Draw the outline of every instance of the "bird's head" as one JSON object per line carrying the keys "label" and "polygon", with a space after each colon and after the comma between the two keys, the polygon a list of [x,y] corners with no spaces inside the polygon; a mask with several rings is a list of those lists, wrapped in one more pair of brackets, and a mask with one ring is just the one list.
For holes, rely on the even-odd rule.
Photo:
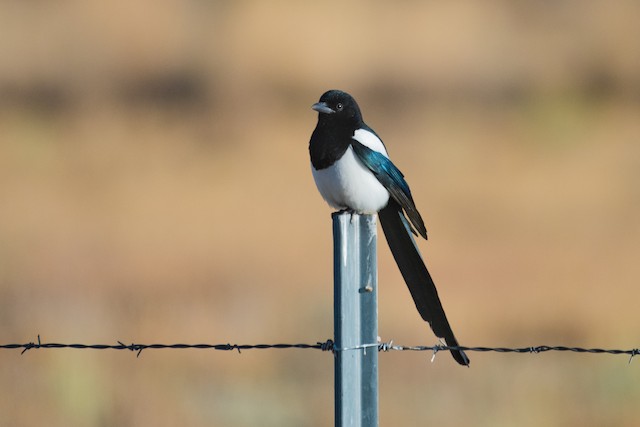
{"label": "bird's head", "polygon": [[312,105],[312,108],[319,113],[319,121],[328,121],[351,122],[354,124],[360,123],[362,119],[361,113],[358,105],[352,96],[345,92],[338,90],[331,90],[324,93],[318,102]]}

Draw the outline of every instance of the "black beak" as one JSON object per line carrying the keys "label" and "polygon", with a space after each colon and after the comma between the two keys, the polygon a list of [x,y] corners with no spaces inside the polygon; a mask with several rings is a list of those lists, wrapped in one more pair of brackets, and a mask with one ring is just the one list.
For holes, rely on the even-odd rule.
{"label": "black beak", "polygon": [[320,102],[313,104],[311,108],[316,111],[320,113],[330,114],[335,113],[335,110],[331,109],[325,102]]}

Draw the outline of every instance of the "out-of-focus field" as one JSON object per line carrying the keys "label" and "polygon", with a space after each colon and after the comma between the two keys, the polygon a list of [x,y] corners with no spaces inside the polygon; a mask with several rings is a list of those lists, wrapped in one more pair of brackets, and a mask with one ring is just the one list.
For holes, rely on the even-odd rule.
{"label": "out-of-focus field", "polygon": [[[311,2],[91,1],[77,2],[2,2],[0,15],[0,343],[35,341],[97,343],[264,343],[324,341],[332,336],[332,258],[330,210],[318,195],[309,170],[307,144],[317,116],[309,107],[326,88],[351,91],[409,181],[430,233],[430,241],[420,243],[457,336],[464,345],[510,346],[553,345],[620,348],[639,347],[640,195],[640,6],[637,1],[483,2]],[[333,356],[312,350],[221,352],[194,350],[149,350],[142,353],[68,350],[0,350],[0,426],[328,426],[333,424]],[[637,426],[640,415],[640,361],[625,357],[566,353],[527,355],[471,353],[471,369],[458,368],[448,355],[392,352],[380,355],[380,414],[382,426]],[[438,342],[419,317],[380,234],[380,338],[409,346]]]}

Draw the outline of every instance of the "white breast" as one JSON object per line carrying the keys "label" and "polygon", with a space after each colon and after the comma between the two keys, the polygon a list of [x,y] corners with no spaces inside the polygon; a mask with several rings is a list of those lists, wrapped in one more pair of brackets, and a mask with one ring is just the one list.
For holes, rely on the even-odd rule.
{"label": "white breast", "polygon": [[[370,170],[359,160],[350,146],[342,157],[331,166],[325,169],[317,170],[312,167],[312,173],[318,189],[325,200],[333,207],[339,209],[351,209],[359,213],[376,213],[388,203],[389,193],[379,182]],[[354,139],[374,150],[382,153],[386,156],[387,154],[383,144],[374,134],[363,130],[359,130],[354,133]]]}

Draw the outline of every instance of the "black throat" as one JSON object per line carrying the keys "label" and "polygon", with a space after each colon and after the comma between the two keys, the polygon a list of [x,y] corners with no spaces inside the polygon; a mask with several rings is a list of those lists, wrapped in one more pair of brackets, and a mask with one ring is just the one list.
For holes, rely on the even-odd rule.
{"label": "black throat", "polygon": [[331,117],[322,117],[321,113],[316,127],[311,137],[309,149],[312,164],[315,170],[320,170],[329,167],[342,157],[352,142],[352,138],[354,134],[355,130],[351,124],[345,123],[338,123]]}

